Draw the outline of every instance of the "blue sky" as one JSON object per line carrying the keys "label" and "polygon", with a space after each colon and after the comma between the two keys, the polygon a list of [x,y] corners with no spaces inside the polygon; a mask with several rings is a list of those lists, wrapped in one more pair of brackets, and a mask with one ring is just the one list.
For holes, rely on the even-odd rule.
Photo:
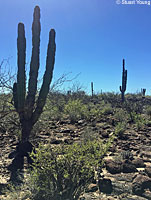
{"label": "blue sky", "polygon": [[[41,50],[40,61],[41,65],[40,70],[40,76],[44,72],[49,30],[53,27],[56,31],[56,46],[57,44],[56,58],[54,74],[55,79],[59,78],[62,74],[72,72],[70,78],[74,77],[76,74],[81,73],[76,80],[90,92],[90,83],[94,81],[94,88],[95,92],[106,91],[115,92],[119,92],[119,87],[121,83],[122,65],[122,59],[125,58],[126,62],[126,68],[128,72],[127,92],[135,92],[142,88],[146,88],[148,94],[151,94],[151,5],[138,5],[136,0],[134,5],[118,4],[117,5],[116,0],[28,0],[24,1],[18,0],[6,0],[4,1],[0,0],[0,60],[10,57],[10,65],[12,69],[17,70],[17,26],[19,22],[23,22],[25,26],[27,45],[27,67],[29,68],[32,47],[31,44],[31,29],[33,17],[33,10],[36,5],[40,6],[41,12]],[[73,84],[67,85],[70,83],[63,85],[67,88]]]}

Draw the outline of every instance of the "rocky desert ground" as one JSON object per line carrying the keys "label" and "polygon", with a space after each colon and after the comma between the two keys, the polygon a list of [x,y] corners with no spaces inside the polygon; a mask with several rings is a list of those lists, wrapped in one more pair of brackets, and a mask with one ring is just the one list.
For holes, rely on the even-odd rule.
{"label": "rocky desert ground", "polygon": [[[40,142],[54,146],[62,144],[71,144],[80,140],[85,137],[90,137],[100,138],[105,143],[108,139],[114,135],[115,137],[107,153],[103,158],[103,165],[99,173],[99,179],[93,181],[81,196],[80,199],[85,200],[95,199],[100,200],[112,200],[116,199],[127,200],[142,200],[151,199],[151,98],[147,97],[143,98],[138,95],[127,95],[126,98],[125,103],[121,103],[120,95],[110,93],[106,93],[92,98],[84,95],[78,96],[67,97],[67,95],[57,95],[51,96],[51,101],[46,104],[45,110],[39,121],[33,129],[33,134],[31,138],[31,142],[35,147]],[[0,199],[9,199],[9,193],[5,194],[3,189],[8,187],[11,174],[8,167],[11,163],[12,159],[8,158],[10,153],[15,150],[19,138],[17,126],[18,122],[17,115],[12,113],[1,120],[0,131]],[[21,191],[17,193],[19,199],[27,199],[25,198],[21,198]],[[27,165],[25,159],[24,171],[26,174]],[[87,113],[83,116],[82,109]],[[66,107],[70,102],[71,106]],[[75,102],[81,102],[78,104]]]}

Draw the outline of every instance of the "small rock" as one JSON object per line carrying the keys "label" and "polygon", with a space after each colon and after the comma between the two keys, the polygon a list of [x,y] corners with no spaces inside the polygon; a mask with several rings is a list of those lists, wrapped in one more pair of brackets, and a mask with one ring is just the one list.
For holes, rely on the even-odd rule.
{"label": "small rock", "polygon": [[106,193],[107,194],[111,194],[112,192],[112,183],[110,179],[103,178],[99,180],[98,183],[100,192]]}
{"label": "small rock", "polygon": [[126,160],[123,164],[123,167],[122,172],[124,173],[128,173],[137,172],[136,166],[129,161]]}
{"label": "small rock", "polygon": [[62,129],[61,128],[60,133],[73,133],[74,131],[70,129]]}
{"label": "small rock", "polygon": [[64,138],[64,143],[68,144],[72,144],[73,143],[73,139],[70,139],[66,138],[65,140]]}
{"label": "small rock", "polygon": [[147,167],[146,166],[145,171],[150,178],[151,178],[151,167]]}
{"label": "small rock", "polygon": [[114,174],[122,172],[122,162],[118,161],[114,161],[114,160],[109,159],[105,161],[106,165],[106,169],[112,174]]}
{"label": "small rock", "polygon": [[147,165],[145,165],[143,159],[139,158],[136,158],[136,159],[132,161],[132,165],[133,163],[136,167],[137,168],[143,168]]}
{"label": "small rock", "polygon": [[116,181],[117,182],[122,181],[127,183],[131,183],[133,180],[135,175],[132,173],[121,173],[119,177],[119,174],[112,175],[112,176]]}
{"label": "small rock", "polygon": [[111,129],[112,127],[110,125],[106,124],[102,127],[105,131],[107,129]]}
{"label": "small rock", "polygon": [[97,185],[92,183],[93,184],[90,184],[86,190],[87,193],[92,192],[96,192],[98,190],[98,186]]}
{"label": "small rock", "polygon": [[121,200],[146,200],[146,198],[137,196],[138,195],[130,195],[126,197]]}
{"label": "small rock", "polygon": [[128,139],[128,135],[125,133],[119,133],[118,138],[122,140],[127,140]]}
{"label": "small rock", "polygon": [[125,193],[131,194],[132,192],[131,193],[131,188],[129,184],[125,184],[125,183],[118,181],[120,182],[116,182],[112,183],[113,193],[116,195],[121,195]]}
{"label": "small rock", "polygon": [[151,200],[151,191],[145,191],[143,194],[143,198],[144,196],[147,200]]}
{"label": "small rock", "polygon": [[51,144],[58,144],[62,143],[62,140],[56,139],[52,139],[51,142]]}
{"label": "small rock", "polygon": [[102,132],[101,134],[103,138],[109,138],[109,133],[107,132]]}
{"label": "small rock", "polygon": [[78,123],[80,125],[84,124],[85,120],[79,120]]}
{"label": "small rock", "polygon": [[148,189],[147,188],[151,189],[151,178],[147,177],[148,176],[140,175],[140,174],[136,176],[136,177],[133,181],[132,186],[132,190],[134,194],[138,195],[142,195],[144,193],[144,189]]}

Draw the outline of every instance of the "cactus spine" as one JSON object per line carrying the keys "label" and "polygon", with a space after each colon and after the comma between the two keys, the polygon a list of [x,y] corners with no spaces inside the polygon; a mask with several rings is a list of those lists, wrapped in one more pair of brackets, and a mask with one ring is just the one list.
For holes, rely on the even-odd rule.
{"label": "cactus spine", "polygon": [[41,114],[46,101],[47,95],[49,91],[49,87],[52,79],[55,59],[56,44],[55,43],[55,30],[51,28],[49,35],[49,40],[47,52],[46,67],[45,73],[44,73],[42,86],[40,90],[37,102],[35,102],[35,98],[37,90],[37,82],[39,66],[40,43],[40,33],[41,29],[40,22],[40,9],[37,5],[34,10],[32,29],[32,53],[30,67],[29,79],[28,88],[28,92],[26,92],[26,76],[25,71],[26,49],[26,42],[25,35],[24,24],[20,23],[18,25],[18,37],[17,41],[18,57],[18,64],[17,83],[14,83],[13,89],[13,93],[14,105],[17,112],[18,112],[22,129],[22,136],[21,141],[23,142],[28,141],[33,125],[37,122]]}
{"label": "cactus spine", "polygon": [[124,102],[125,98],[124,99],[124,94],[126,90],[127,80],[127,70],[125,70],[125,61],[123,58],[123,66],[122,79],[122,86],[120,86],[121,96],[122,102]]}

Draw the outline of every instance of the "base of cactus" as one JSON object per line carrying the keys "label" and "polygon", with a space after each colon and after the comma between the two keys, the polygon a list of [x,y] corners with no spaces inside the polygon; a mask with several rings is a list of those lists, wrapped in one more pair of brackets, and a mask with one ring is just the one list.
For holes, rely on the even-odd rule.
{"label": "base of cactus", "polygon": [[24,157],[27,157],[27,161],[30,167],[32,163],[32,159],[31,159],[29,154],[33,151],[35,151],[34,146],[28,141],[26,142],[22,142],[18,143],[17,147],[16,145],[16,150],[12,152],[9,154],[9,158],[12,159],[13,157],[12,163],[8,166],[8,170],[12,173],[11,174],[10,180],[14,182],[14,181],[16,182],[20,182],[20,179],[16,178],[18,177],[18,174],[23,173],[24,165]]}

